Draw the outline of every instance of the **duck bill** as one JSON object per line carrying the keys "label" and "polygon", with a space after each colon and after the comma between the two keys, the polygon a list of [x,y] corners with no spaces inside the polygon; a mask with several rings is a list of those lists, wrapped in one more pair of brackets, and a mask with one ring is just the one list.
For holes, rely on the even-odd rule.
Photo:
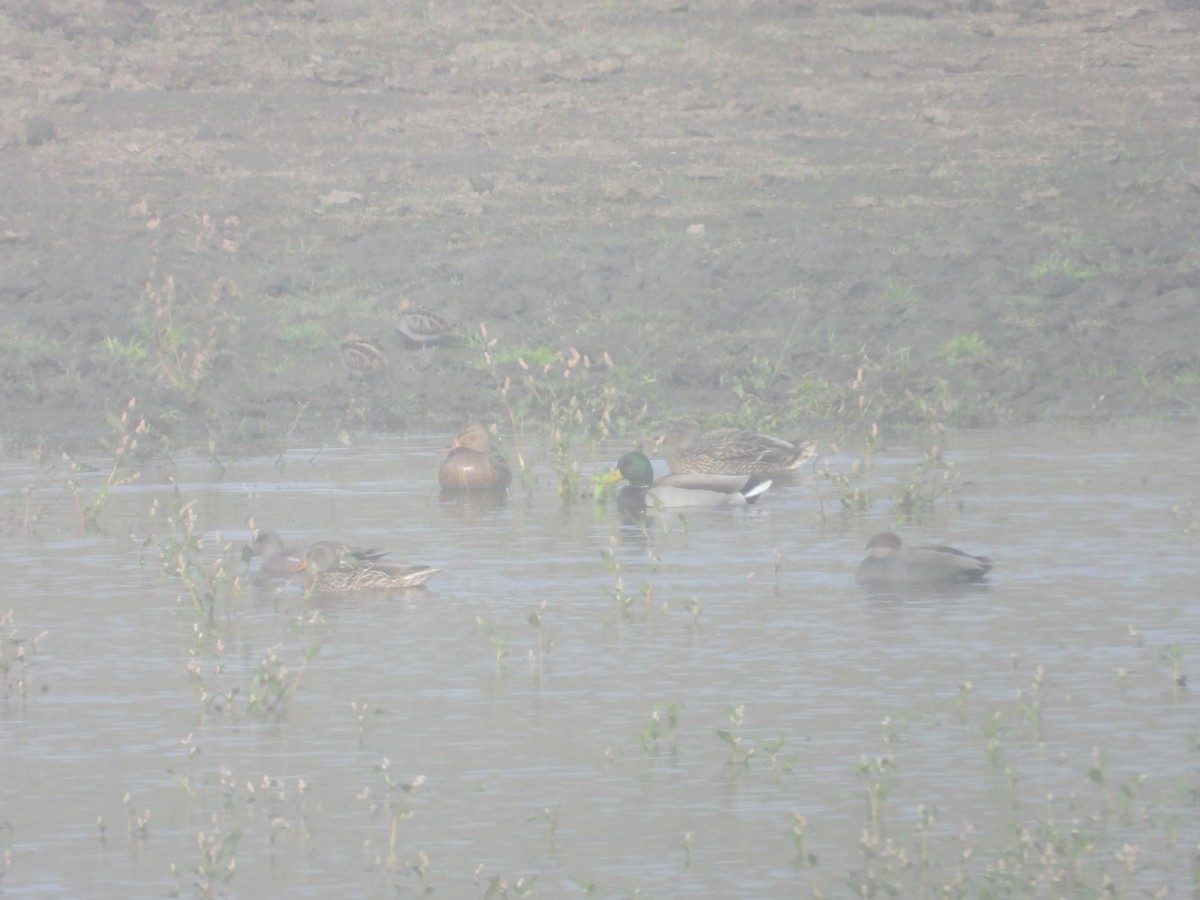
{"label": "duck bill", "polygon": [[608,486],[620,482],[623,477],[619,471],[614,469],[602,474],[599,479],[599,483],[603,486]]}

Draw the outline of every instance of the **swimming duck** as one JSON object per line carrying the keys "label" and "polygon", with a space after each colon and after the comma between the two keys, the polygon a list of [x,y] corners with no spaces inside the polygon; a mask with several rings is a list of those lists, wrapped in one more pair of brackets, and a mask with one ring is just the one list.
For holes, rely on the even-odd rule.
{"label": "swimming duck", "polygon": [[361,380],[380,371],[388,365],[388,358],[379,347],[352,331],[346,334],[340,344],[341,357],[343,364],[352,377]]}
{"label": "swimming duck", "polygon": [[309,547],[305,558],[294,571],[305,571],[308,590],[316,592],[382,591],[417,587],[425,584],[439,569],[427,566],[385,562],[348,556],[342,553],[339,545],[328,541],[320,541]]}
{"label": "swimming duck", "polygon": [[982,582],[992,567],[991,561],[984,557],[974,556],[948,546],[935,546],[904,548],[899,536],[891,532],[883,532],[872,537],[867,545],[867,555],[857,569],[856,583],[874,587],[943,587]]}
{"label": "swimming duck", "polygon": [[489,491],[503,491],[511,483],[512,475],[507,463],[499,454],[492,452],[490,433],[482,424],[473,423],[458,433],[446,451],[448,455],[439,468],[438,480],[442,490],[452,492]]}
{"label": "swimming duck", "polygon": [[[266,530],[255,530],[247,548],[249,555],[262,557],[260,568],[262,573],[269,576],[286,578],[298,571],[303,559],[299,552],[293,548],[287,547],[278,533]],[[375,562],[386,556],[388,552],[375,548],[358,548],[339,543],[327,542],[336,548],[338,558]]]}
{"label": "swimming duck", "polygon": [[425,347],[449,342],[459,337],[458,329],[449,321],[436,313],[418,306],[408,299],[401,299],[397,312],[399,329],[411,346]]}
{"label": "swimming duck", "polygon": [[665,445],[673,449],[672,470],[675,474],[694,473],[780,477],[794,470],[816,453],[815,445],[807,442],[794,443],[746,430],[726,428],[703,432],[696,428],[672,427],[657,439],[656,448]]}
{"label": "swimming duck", "polygon": [[671,474],[655,481],[652,464],[645,454],[638,451],[630,451],[621,456],[615,469],[602,478],[602,484],[612,484],[624,480],[628,482],[618,493],[618,507],[626,512],[639,513],[649,506],[659,506],[665,508],[743,506],[753,502],[772,485],[772,480],[755,476],[707,474]]}

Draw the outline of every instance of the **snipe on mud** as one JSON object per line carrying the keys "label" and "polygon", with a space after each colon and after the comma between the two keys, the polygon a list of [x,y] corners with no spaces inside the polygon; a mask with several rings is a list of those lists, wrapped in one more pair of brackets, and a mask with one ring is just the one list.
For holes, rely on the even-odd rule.
{"label": "snipe on mud", "polygon": [[363,380],[380,372],[388,365],[388,359],[385,353],[375,344],[361,337],[353,331],[346,334],[340,344],[341,361],[352,379]]}
{"label": "snipe on mud", "polygon": [[416,305],[411,300],[403,299],[399,303],[397,311],[397,322],[399,329],[407,344],[412,347],[424,347],[441,345],[456,341],[460,336],[458,328],[447,319],[436,313]]}

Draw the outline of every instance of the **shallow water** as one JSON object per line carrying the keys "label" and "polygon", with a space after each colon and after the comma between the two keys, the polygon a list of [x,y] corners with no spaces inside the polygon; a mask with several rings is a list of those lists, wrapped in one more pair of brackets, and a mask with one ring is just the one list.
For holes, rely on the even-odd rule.
{"label": "shallow water", "polygon": [[[900,522],[888,494],[911,475],[921,453],[898,445],[874,456],[870,514],[841,515],[834,488],[811,472],[749,509],[660,514],[647,530],[621,522],[613,505],[559,504],[548,467],[535,465],[533,485],[499,506],[440,501],[434,480],[442,436],[236,462],[223,473],[201,460],[118,487],[100,518],[106,534],[83,537],[64,476],[10,463],[2,473],[10,498],[0,550],[8,682],[0,701],[0,844],[8,853],[0,886],[11,896],[97,896],[214,893],[300,896],[417,894],[424,883],[445,896],[502,895],[570,896],[594,884],[596,896],[836,896],[863,882],[929,893],[959,877],[968,897],[1006,872],[1047,880],[1064,871],[1091,887],[1107,876],[1128,891],[1195,884],[1188,860],[1200,837],[1197,709],[1189,687],[1174,684],[1171,657],[1192,677],[1200,642],[1193,453],[1196,431],[956,433],[947,452],[965,486],[919,522]],[[249,522],[281,530],[297,545],[324,536],[393,549],[395,558],[443,567],[429,588],[388,597],[306,598],[296,586],[258,582],[238,561],[242,590],[221,595],[211,624],[161,571],[156,551],[181,500],[193,501],[208,560],[245,543]],[[995,561],[991,587],[945,596],[872,597],[854,586],[853,573],[869,535],[891,527],[911,542],[946,542]],[[271,715],[249,707],[256,669],[271,648],[293,682],[289,703]],[[806,823],[803,859],[791,832],[798,814]]]}

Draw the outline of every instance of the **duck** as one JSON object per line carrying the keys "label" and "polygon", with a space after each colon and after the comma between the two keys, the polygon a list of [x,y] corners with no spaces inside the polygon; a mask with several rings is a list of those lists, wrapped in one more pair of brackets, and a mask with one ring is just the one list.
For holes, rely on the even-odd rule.
{"label": "duck", "polygon": [[[276,532],[268,530],[255,530],[246,549],[249,557],[261,556],[260,571],[267,576],[285,578],[295,574],[303,561],[303,556],[293,548],[286,546],[281,536]],[[335,547],[339,558],[376,562],[386,556],[388,552],[377,548],[360,548],[334,542],[325,542]]]}
{"label": "duck", "polygon": [[974,555],[946,546],[904,547],[901,538],[893,532],[882,532],[872,537],[866,546],[867,554],[858,567],[855,580],[858,584],[873,587],[946,587],[983,582],[992,565],[988,558]]}
{"label": "duck", "polygon": [[777,478],[787,475],[816,454],[816,446],[809,442],[794,443],[743,429],[723,428],[705,432],[695,427],[673,427],[668,429],[657,439],[656,448],[667,446],[673,450],[671,465],[675,474],[695,473],[733,475],[755,475]]}
{"label": "duck", "polygon": [[602,477],[601,484],[614,484],[622,480],[627,482],[618,493],[618,506],[622,511],[635,514],[642,512],[648,506],[667,508],[744,506],[753,502],[772,485],[772,479],[756,476],[707,474],[694,473],[672,474],[655,481],[652,465],[648,457],[640,451],[630,451],[621,456],[614,469]]}
{"label": "duck", "polygon": [[294,571],[305,571],[308,591],[319,593],[338,593],[358,591],[384,591],[420,587],[441,570],[433,567],[364,559],[344,554],[340,545],[327,541],[318,541],[308,548],[305,558]]}
{"label": "duck", "polygon": [[433,346],[453,341],[460,336],[456,326],[440,315],[429,310],[416,305],[411,300],[403,299],[398,303],[397,318],[399,329],[410,346],[419,347]]}
{"label": "duck", "polygon": [[375,344],[361,337],[351,330],[343,338],[340,345],[342,363],[353,379],[362,380],[381,371],[388,365],[388,359],[385,353]]}
{"label": "duck", "polygon": [[488,429],[480,423],[472,423],[460,431],[446,450],[448,455],[439,468],[438,480],[443,492],[502,492],[508,487],[512,479],[511,469],[503,457],[493,451]]}

